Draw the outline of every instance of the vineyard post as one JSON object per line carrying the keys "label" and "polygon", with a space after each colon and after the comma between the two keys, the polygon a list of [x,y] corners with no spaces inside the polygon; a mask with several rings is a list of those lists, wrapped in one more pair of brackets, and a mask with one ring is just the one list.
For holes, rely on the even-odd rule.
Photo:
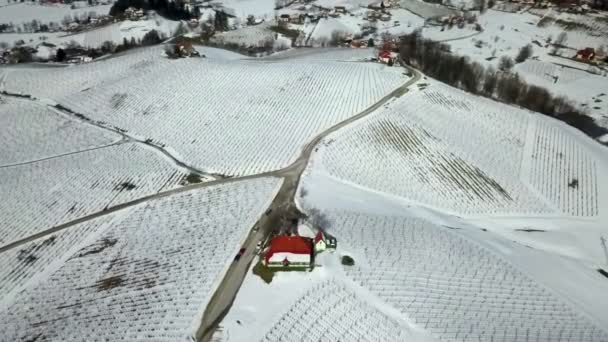
{"label": "vineyard post", "polygon": [[606,238],[603,236],[600,237],[600,238],[603,248],[606,259],[607,267],[608,265],[608,250],[606,244]]}

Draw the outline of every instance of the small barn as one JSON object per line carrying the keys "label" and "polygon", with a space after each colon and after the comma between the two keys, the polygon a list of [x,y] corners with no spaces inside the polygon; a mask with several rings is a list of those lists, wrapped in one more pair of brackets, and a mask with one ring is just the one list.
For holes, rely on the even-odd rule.
{"label": "small barn", "polygon": [[590,61],[594,60],[595,56],[595,50],[592,48],[584,48],[586,49],[579,50],[576,55],[575,58],[581,60]]}
{"label": "small barn", "polygon": [[337,246],[337,242],[336,238],[322,231],[319,231],[313,240],[314,244],[315,253],[318,253],[323,251],[327,249],[335,249]]}
{"label": "small barn", "polygon": [[313,255],[313,244],[311,239],[299,236],[289,236],[284,235],[280,236],[275,236],[270,242],[270,246],[265,255],[264,260],[264,264],[268,267],[311,267]]}

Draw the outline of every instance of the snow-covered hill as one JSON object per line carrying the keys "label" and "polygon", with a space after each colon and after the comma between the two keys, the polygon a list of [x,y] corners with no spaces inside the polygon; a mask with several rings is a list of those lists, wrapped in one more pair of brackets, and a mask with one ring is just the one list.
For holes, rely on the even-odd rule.
{"label": "snow-covered hill", "polygon": [[[349,63],[333,61],[288,60],[272,61],[214,59],[214,58],[171,60],[160,57],[161,49],[150,48],[104,61],[70,68],[38,69],[11,69],[5,79],[6,91],[26,93],[41,98],[49,98],[93,120],[126,130],[130,134],[164,145],[172,150],[186,162],[208,172],[230,175],[248,175],[282,168],[294,161],[302,147],[318,133],[362,111],[408,80],[400,68],[391,68],[375,63]],[[57,86],[50,88],[45,85],[52,81]],[[201,49],[204,53],[215,49]]]}
{"label": "snow-covered hill", "polygon": [[[37,261],[48,262],[45,257],[60,255],[58,259],[35,275],[30,283],[0,304],[0,342],[37,339],[51,341],[77,341],[93,339],[139,341],[144,340],[173,341],[190,339],[198,325],[206,304],[251,227],[271,202],[281,183],[280,179],[264,178],[211,187],[152,201],[116,214],[112,219],[81,233],[90,235],[83,239],[78,239],[62,256],[58,248],[64,249],[63,240],[66,236],[62,234],[51,242],[47,239],[38,243],[40,249],[33,244],[26,246],[22,255],[14,253],[2,254],[13,272],[22,273],[32,267],[36,268]],[[21,256],[33,257],[33,262],[14,262]],[[9,279],[8,285],[2,281],[2,292],[14,286]]]}
{"label": "snow-covered hill", "polygon": [[607,215],[601,210],[608,205],[606,188],[600,177],[608,167],[602,148],[569,127],[548,118],[478,97],[466,96],[464,92],[435,82],[423,90],[410,92],[372,117],[327,137],[310,167],[313,178],[316,173],[323,174],[363,187],[399,196],[415,203],[460,215],[565,215],[589,217]]}

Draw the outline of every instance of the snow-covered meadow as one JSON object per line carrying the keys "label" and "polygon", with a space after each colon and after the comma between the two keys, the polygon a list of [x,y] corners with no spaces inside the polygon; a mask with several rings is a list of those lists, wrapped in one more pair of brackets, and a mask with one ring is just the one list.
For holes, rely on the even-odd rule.
{"label": "snow-covered meadow", "polygon": [[[93,120],[124,129],[130,134],[164,145],[172,150],[185,162],[208,172],[229,175],[246,175],[282,168],[295,160],[301,148],[318,133],[362,111],[407,81],[402,69],[373,63],[284,60],[277,61],[253,60],[227,60],[210,58],[175,60],[158,58],[159,49],[153,48],[92,64],[64,69],[40,70],[13,69],[6,77],[5,87],[8,91],[28,93],[40,98],[49,98]],[[51,89],[45,85],[52,79],[56,86]],[[213,49],[201,49],[202,54]]]}
{"label": "snow-covered meadow", "polygon": [[514,266],[501,255],[472,241],[455,231],[416,218],[369,215],[344,212],[340,214],[331,213],[331,231],[339,240],[343,250],[355,258],[355,267],[345,267],[348,277],[413,320],[416,324],[425,329],[441,340],[477,341],[603,341],[608,339],[608,334],[599,322],[604,319],[589,317],[585,308],[568,298],[564,297]]}
{"label": "snow-covered meadow", "polygon": [[184,176],[184,171],[176,168],[172,162],[166,159],[156,151],[139,144],[125,143],[98,149],[44,160],[34,163],[0,168],[0,192],[7,198],[0,203],[0,245],[4,245],[50,228],[59,224],[101,211],[107,207],[113,206],[156,193],[160,191],[176,187]]}
{"label": "snow-covered meadow", "polygon": [[13,300],[14,296],[30,284],[34,284],[53,272],[53,270],[64,262],[71,256],[70,251],[75,252],[82,243],[93,243],[100,231],[115,218],[115,215],[107,215],[96,219],[82,223],[65,230],[37,239],[1,253],[0,258],[3,266],[0,270],[0,312]]}
{"label": "snow-covered meadow", "polygon": [[29,162],[108,145],[112,143],[120,141],[121,137],[116,134],[85,125],[56,113],[44,106],[28,100],[14,100],[3,96],[0,100],[0,127],[4,128],[0,132],[0,141],[2,145],[3,152],[0,156],[0,167]]}
{"label": "snow-covered meadow", "polygon": [[28,23],[35,20],[45,24],[52,22],[59,24],[67,15],[71,18],[75,16],[79,18],[83,16],[88,16],[92,11],[98,15],[108,15],[111,5],[105,5],[89,6],[86,1],[77,1],[73,3],[74,9],[72,5],[64,4],[48,4],[42,5],[37,3],[27,2],[19,2],[15,1],[10,4],[0,9],[0,24],[5,23],[5,24],[12,23],[17,24]]}
{"label": "snow-covered meadow", "polygon": [[66,45],[73,41],[84,47],[97,48],[101,46],[104,42],[109,41],[115,44],[122,44],[124,40],[130,41],[132,38],[136,40],[141,39],[151,30],[155,30],[161,35],[167,38],[173,36],[180,23],[176,21],[167,20],[159,16],[145,20],[135,21],[126,20],[95,29],[75,34],[48,39],[48,41],[57,45]]}
{"label": "snow-covered meadow", "polygon": [[606,160],[599,158],[602,152],[588,147],[580,133],[554,120],[480,97],[466,96],[464,92],[432,81],[426,89],[411,91],[370,117],[333,134],[323,140],[308,169],[311,176],[327,176],[375,191],[397,196],[417,204],[459,215],[550,215],[597,216],[603,214],[600,209],[606,202],[606,188],[598,177],[607,167]]}
{"label": "snow-covered meadow", "polygon": [[252,26],[247,26],[237,30],[217,33],[213,37],[211,41],[220,45],[229,44],[236,44],[239,46],[251,47],[249,46],[262,47],[268,44],[275,49],[282,50],[287,49],[291,47],[291,40],[270,30],[272,22],[265,22],[261,24]]}
{"label": "snow-covered meadow", "polygon": [[370,341],[375,340],[389,342],[407,341],[410,336],[409,330],[403,323],[387,315],[358,295],[356,291],[345,283],[336,279],[329,279],[314,285],[293,303],[288,308],[274,324],[270,330],[266,332],[260,342],[305,341]]}
{"label": "snow-covered meadow", "polygon": [[93,240],[74,247],[69,254],[42,277],[5,302],[0,313],[1,341],[31,340],[78,341],[91,339],[137,341],[144,339],[158,341],[190,340],[198,326],[206,304],[250,229],[271,202],[281,183],[279,179],[264,178],[209,187],[148,202],[118,213],[112,221],[100,228]]}

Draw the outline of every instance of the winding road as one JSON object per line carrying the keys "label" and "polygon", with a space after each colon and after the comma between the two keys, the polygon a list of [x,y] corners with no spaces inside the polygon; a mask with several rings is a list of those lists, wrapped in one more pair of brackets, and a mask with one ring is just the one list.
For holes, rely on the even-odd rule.
{"label": "winding road", "polygon": [[[268,172],[240,177],[217,179],[197,184],[193,184],[143,197],[132,201],[109,207],[104,210],[64,223],[14,242],[0,247],[0,253],[16,248],[30,242],[94,219],[153,200],[177,194],[207,187],[266,177],[274,177],[283,178],[283,184],[271,205],[269,214],[264,214],[255,225],[261,229],[252,229],[246,239],[244,245],[246,252],[237,263],[233,261],[206,307],[200,326],[196,333],[196,341],[208,342],[216,328],[230,308],[255,256],[254,250],[258,242],[264,240],[286,212],[296,210],[294,201],[298,184],[303,173],[315,148],[319,142],[330,134],[348,125],[369,115],[392,99],[399,97],[408,91],[409,87],[417,82],[421,78],[421,74],[416,70],[404,65],[414,75],[408,81],[363,111],[329,128],[315,137],[305,146],[297,159],[291,164],[284,168]],[[85,123],[120,134],[124,141],[145,144],[157,150],[174,161],[177,166],[187,169],[194,173],[211,178],[212,176],[201,171],[180,161],[162,147],[149,142],[140,140],[128,135],[117,128],[100,124],[90,120],[82,115],[60,105],[49,105],[54,111]],[[3,91],[5,96],[25,97],[22,95],[13,94]],[[40,101],[30,96],[29,100]]]}

